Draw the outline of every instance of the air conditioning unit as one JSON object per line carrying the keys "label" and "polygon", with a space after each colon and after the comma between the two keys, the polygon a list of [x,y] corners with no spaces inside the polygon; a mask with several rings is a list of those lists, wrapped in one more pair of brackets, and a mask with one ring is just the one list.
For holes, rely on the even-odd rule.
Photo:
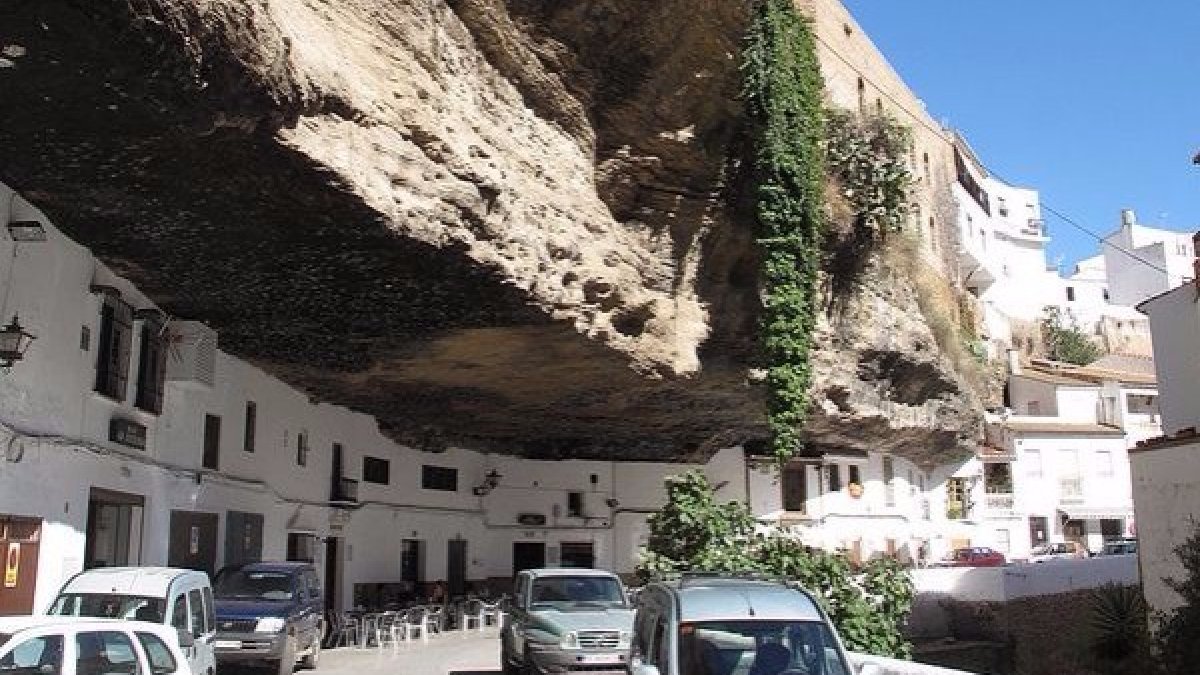
{"label": "air conditioning unit", "polygon": [[218,344],[218,337],[215,330],[198,321],[171,321],[167,326],[167,355],[166,380],[174,382],[196,384],[211,387],[215,384],[216,357]]}

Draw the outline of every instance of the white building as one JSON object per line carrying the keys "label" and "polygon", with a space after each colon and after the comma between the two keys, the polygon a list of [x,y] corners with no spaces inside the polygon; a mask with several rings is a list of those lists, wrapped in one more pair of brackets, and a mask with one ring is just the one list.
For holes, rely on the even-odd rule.
{"label": "white building", "polygon": [[1134,502],[1138,519],[1139,559],[1142,570],[1143,590],[1147,601],[1154,610],[1165,611],[1178,606],[1182,600],[1164,582],[1165,578],[1183,578],[1185,572],[1173,549],[1197,533],[1195,523],[1200,521],[1200,404],[1200,312],[1198,287],[1192,282],[1148,299],[1138,307],[1148,315],[1154,339],[1154,350],[1162,399],[1162,437],[1147,440],[1131,452]]}
{"label": "white building", "polygon": [[1193,265],[1195,250],[1191,234],[1154,228],[1138,224],[1133,210],[1122,210],[1120,229],[1106,237],[1102,246],[1110,299],[1116,305],[1133,306],[1153,296],[1178,286],[1194,276]]}

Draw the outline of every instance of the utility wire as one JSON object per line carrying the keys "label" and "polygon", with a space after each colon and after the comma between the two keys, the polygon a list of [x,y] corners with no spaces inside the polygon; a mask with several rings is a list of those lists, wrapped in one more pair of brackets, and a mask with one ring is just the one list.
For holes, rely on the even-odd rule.
{"label": "utility wire", "polygon": [[[916,122],[937,136],[945,138],[949,130],[932,126],[925,119],[928,115],[924,112],[920,114],[914,113],[894,97],[883,87],[874,81],[856,65],[827,42],[820,36],[814,33],[814,38],[830,52],[892,103]],[[1117,244],[1106,240],[1104,236],[1100,235],[1041,200],[1041,208],[1104,245],[1109,246],[1136,261],[1159,272],[1169,274],[1165,268]],[[986,172],[1006,183],[1015,186],[1019,184],[1008,180],[985,164],[976,156],[975,158]]]}

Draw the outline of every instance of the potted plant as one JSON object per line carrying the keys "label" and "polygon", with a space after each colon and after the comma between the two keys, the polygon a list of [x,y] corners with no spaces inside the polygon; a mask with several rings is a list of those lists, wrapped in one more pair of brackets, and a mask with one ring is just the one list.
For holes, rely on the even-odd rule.
{"label": "potted plant", "polygon": [[849,494],[852,498],[860,498],[862,495],[864,490],[862,485],[856,482],[852,482],[847,484],[847,490]]}

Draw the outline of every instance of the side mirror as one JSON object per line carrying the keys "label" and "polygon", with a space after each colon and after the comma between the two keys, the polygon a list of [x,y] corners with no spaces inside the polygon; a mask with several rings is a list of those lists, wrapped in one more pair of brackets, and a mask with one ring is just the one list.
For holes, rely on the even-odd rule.
{"label": "side mirror", "polygon": [[862,665],[858,672],[858,675],[885,675],[885,672],[883,668],[877,664],[873,663],[867,663]]}
{"label": "side mirror", "polygon": [[187,649],[193,647],[195,644],[195,637],[190,632],[185,629],[177,629],[178,638],[178,642],[181,649]]}
{"label": "side mirror", "polygon": [[[655,665],[641,664],[634,667],[632,671],[632,675],[661,675],[659,670]],[[876,675],[883,675],[880,673]]]}

